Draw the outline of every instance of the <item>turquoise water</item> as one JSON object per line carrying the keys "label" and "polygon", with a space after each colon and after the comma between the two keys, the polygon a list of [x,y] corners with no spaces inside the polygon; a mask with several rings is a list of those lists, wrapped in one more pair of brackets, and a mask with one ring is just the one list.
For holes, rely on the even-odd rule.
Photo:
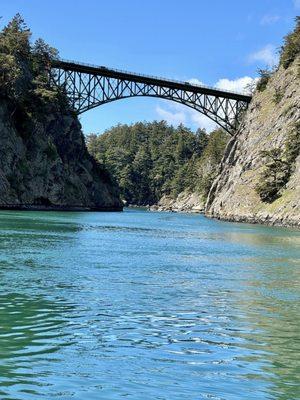
{"label": "turquoise water", "polygon": [[300,231],[221,222],[194,215],[146,212],[142,210],[128,210],[123,213],[78,213],[0,212],[0,399],[70,399],[74,400],[113,399],[163,400],[236,399],[300,399]]}

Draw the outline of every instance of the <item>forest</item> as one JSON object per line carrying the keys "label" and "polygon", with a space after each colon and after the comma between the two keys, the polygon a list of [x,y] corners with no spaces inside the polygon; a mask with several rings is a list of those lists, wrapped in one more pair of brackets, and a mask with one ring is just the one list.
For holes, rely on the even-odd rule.
{"label": "forest", "polygon": [[218,167],[223,155],[225,147],[230,136],[221,129],[217,129],[208,135],[202,128],[194,132],[181,124],[177,127],[170,126],[164,121],[155,121],[153,122],[140,122],[130,125],[120,124],[106,131],[102,135],[91,134],[87,136],[87,147],[90,152],[102,166],[108,170],[117,181],[120,187],[122,199],[128,204],[141,205],[155,205],[163,195],[168,195],[174,198],[182,191],[196,192],[206,197],[212,182],[218,172]]}

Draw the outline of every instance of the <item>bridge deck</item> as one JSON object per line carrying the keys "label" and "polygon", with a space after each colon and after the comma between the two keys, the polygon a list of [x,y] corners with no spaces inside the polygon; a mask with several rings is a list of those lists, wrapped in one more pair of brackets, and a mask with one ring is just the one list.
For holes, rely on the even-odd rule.
{"label": "bridge deck", "polygon": [[207,86],[190,84],[191,83],[167,79],[158,77],[139,74],[114,69],[110,69],[103,66],[98,66],[75,62],[76,61],[60,60],[53,60],[51,66],[55,68],[59,68],[65,70],[104,76],[119,79],[145,83],[152,85],[156,85],[183,90],[191,92],[221,97],[229,99],[240,100],[247,103],[251,101],[252,96],[239,93],[222,90]]}

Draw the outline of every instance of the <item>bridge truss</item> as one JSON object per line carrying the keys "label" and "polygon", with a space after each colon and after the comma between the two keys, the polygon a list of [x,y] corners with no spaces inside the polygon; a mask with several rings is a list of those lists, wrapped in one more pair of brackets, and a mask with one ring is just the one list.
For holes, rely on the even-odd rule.
{"label": "bridge truss", "polygon": [[194,85],[187,82],[182,82],[121,71],[100,66],[95,66],[68,61],[56,60],[51,62],[50,75],[50,84],[58,86],[67,94],[72,108],[79,114],[96,107],[116,100],[139,96],[154,97],[171,100],[189,107],[207,116],[231,134],[235,132],[250,101],[252,96],[215,89],[210,87]]}

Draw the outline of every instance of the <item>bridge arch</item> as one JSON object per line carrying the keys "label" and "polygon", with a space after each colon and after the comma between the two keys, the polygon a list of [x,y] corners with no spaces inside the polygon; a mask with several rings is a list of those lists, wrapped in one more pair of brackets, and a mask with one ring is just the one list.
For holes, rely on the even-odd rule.
{"label": "bridge arch", "polygon": [[191,108],[207,116],[232,135],[237,128],[243,115],[252,97],[239,94],[202,86],[193,85],[187,82],[181,82],[131,73],[67,61],[56,60],[52,64],[50,70],[50,84],[55,85],[63,89],[69,98],[72,108],[79,114],[107,103],[118,100],[134,97],[154,97],[173,101]]}
{"label": "bridge arch", "polygon": [[[213,114],[210,110],[203,107],[200,107],[193,103],[172,98],[162,96],[152,95],[132,95],[128,96],[124,96],[107,100],[95,102],[95,104],[91,104],[84,109],[77,113],[81,114],[87,111],[93,109],[105,104],[108,104],[115,101],[143,96],[144,97],[159,98],[177,103],[188,107],[201,113],[209,118],[228,132],[232,134],[236,127],[232,125],[221,115]],[[76,110],[76,105],[72,107]],[[235,122],[234,120],[230,122]]]}

